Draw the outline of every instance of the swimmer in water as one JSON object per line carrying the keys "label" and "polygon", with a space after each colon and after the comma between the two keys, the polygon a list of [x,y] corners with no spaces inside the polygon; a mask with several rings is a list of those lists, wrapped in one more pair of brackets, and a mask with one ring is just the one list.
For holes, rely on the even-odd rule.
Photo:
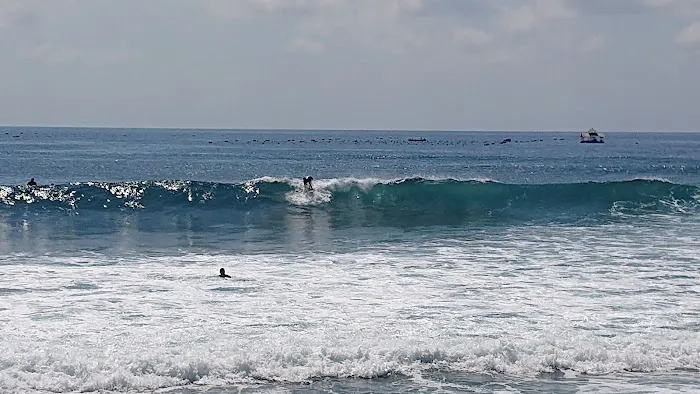
{"label": "swimmer in water", "polygon": [[27,183],[28,186],[37,186],[37,184],[34,178],[32,177]]}
{"label": "swimmer in water", "polygon": [[226,274],[224,268],[220,268],[220,273],[219,277],[226,278],[231,278],[231,276]]}

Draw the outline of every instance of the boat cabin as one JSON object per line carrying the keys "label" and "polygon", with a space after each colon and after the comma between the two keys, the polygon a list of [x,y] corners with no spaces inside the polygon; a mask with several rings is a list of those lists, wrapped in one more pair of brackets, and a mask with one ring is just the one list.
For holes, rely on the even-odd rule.
{"label": "boat cabin", "polygon": [[586,132],[582,132],[580,135],[580,143],[603,143],[604,141],[604,137],[603,133],[598,133],[595,129],[591,128]]}

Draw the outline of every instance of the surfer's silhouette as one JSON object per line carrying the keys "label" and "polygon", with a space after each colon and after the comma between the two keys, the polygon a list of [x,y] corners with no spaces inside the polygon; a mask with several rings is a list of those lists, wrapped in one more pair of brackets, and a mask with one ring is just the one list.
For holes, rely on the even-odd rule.
{"label": "surfer's silhouette", "polygon": [[27,182],[27,186],[37,186],[37,184],[34,178],[33,177]]}
{"label": "surfer's silhouette", "polygon": [[219,277],[226,278],[231,278],[231,276],[226,274],[224,268],[220,268],[220,273]]}
{"label": "surfer's silhouette", "polygon": [[312,183],[313,177],[309,176],[307,176],[303,178],[304,191],[312,191],[313,189]]}

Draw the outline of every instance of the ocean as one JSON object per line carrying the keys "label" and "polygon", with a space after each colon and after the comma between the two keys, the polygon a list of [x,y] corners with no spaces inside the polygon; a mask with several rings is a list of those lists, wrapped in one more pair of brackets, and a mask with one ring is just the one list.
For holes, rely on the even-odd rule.
{"label": "ocean", "polygon": [[[579,132],[502,132],[111,129],[3,127],[0,136],[0,393],[427,393],[599,393],[700,392],[700,133],[607,133],[605,144],[579,144]],[[302,177],[313,176],[313,191],[304,191]],[[220,267],[232,278],[218,277]],[[34,176],[37,186],[25,185]]]}

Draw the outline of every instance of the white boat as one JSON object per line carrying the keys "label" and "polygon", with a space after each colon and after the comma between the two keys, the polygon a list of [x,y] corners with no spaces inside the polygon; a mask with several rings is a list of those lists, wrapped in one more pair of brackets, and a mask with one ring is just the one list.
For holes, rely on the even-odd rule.
{"label": "white boat", "polygon": [[595,129],[591,128],[586,132],[582,132],[580,135],[580,143],[604,143],[604,134],[602,133],[597,132]]}

